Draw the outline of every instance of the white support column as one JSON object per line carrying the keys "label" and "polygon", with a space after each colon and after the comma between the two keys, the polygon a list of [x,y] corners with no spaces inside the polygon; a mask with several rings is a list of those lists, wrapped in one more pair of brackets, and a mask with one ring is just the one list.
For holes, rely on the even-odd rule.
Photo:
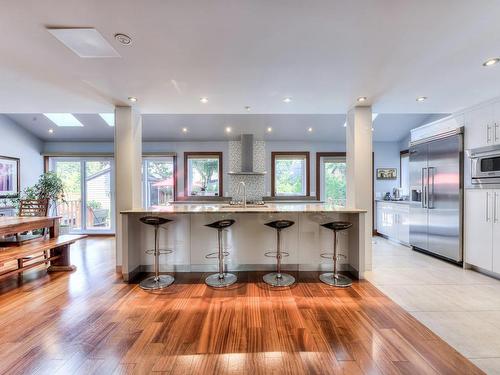
{"label": "white support column", "polygon": [[[365,227],[364,234],[364,239],[365,269],[370,271],[372,264],[372,243],[373,199],[373,178],[372,155],[372,109],[368,106],[352,108],[347,115],[346,147],[347,171],[347,206],[367,210],[364,222]],[[359,246],[364,246],[360,242]]]}
{"label": "white support column", "polygon": [[128,251],[127,228],[123,228],[120,211],[142,207],[141,188],[142,139],[142,120],[140,114],[136,112],[130,107],[123,107],[117,106],[115,109],[115,137],[114,141],[115,169],[115,175],[116,237],[116,261],[117,269],[121,268],[123,259],[122,255]]}

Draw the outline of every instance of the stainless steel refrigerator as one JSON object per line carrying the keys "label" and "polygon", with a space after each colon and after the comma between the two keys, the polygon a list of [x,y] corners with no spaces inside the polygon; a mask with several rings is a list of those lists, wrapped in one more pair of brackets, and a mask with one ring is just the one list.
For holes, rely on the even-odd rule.
{"label": "stainless steel refrigerator", "polygon": [[437,136],[412,142],[410,148],[410,244],[416,250],[423,251],[459,263],[463,261],[462,229],[463,225],[463,129],[462,128]]}

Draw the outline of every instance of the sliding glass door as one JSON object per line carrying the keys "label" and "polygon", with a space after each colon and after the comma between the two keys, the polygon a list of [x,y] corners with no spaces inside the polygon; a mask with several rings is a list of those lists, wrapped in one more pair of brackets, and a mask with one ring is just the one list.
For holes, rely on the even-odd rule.
{"label": "sliding glass door", "polygon": [[57,214],[61,216],[61,229],[70,233],[114,233],[114,175],[113,171],[114,165],[112,158],[52,157],[50,161],[50,170],[56,172],[63,182],[65,191],[65,199],[57,205]]}

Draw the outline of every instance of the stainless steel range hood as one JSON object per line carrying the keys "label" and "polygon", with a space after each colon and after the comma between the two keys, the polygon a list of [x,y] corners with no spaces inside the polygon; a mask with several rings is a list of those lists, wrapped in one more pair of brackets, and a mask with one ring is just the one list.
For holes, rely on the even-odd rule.
{"label": "stainless steel range hood", "polygon": [[267,172],[258,172],[253,170],[253,148],[254,138],[253,134],[241,134],[241,171],[231,171],[227,173],[230,175],[265,175]]}

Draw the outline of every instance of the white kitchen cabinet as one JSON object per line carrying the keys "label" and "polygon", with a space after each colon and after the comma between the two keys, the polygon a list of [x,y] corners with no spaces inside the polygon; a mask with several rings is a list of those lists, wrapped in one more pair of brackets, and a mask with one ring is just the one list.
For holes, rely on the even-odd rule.
{"label": "white kitchen cabinet", "polygon": [[377,201],[377,232],[391,239],[407,244],[409,243],[409,205],[404,203],[387,202],[383,201]]}
{"label": "white kitchen cabinet", "polygon": [[409,244],[409,221],[410,223],[409,214],[409,204],[398,204],[397,218],[398,226],[397,224],[398,230],[398,240],[403,243]]}
{"label": "white kitchen cabinet", "polygon": [[[499,247],[498,242],[500,235],[496,232],[500,232],[499,217],[500,213],[498,209],[500,197],[500,190],[472,189],[466,190],[465,199],[465,261],[469,264],[491,271],[500,272],[500,261],[498,251]],[[494,237],[496,241],[494,244]]]}
{"label": "white kitchen cabinet", "polygon": [[493,106],[493,119],[492,140],[493,144],[500,145],[500,101],[496,102]]}
{"label": "white kitchen cabinet", "polygon": [[497,133],[497,138],[500,137],[500,130],[495,125],[495,114],[496,112],[494,104],[489,104],[475,109],[465,114],[465,149],[471,149],[488,146],[494,144],[495,140],[495,130]]}

